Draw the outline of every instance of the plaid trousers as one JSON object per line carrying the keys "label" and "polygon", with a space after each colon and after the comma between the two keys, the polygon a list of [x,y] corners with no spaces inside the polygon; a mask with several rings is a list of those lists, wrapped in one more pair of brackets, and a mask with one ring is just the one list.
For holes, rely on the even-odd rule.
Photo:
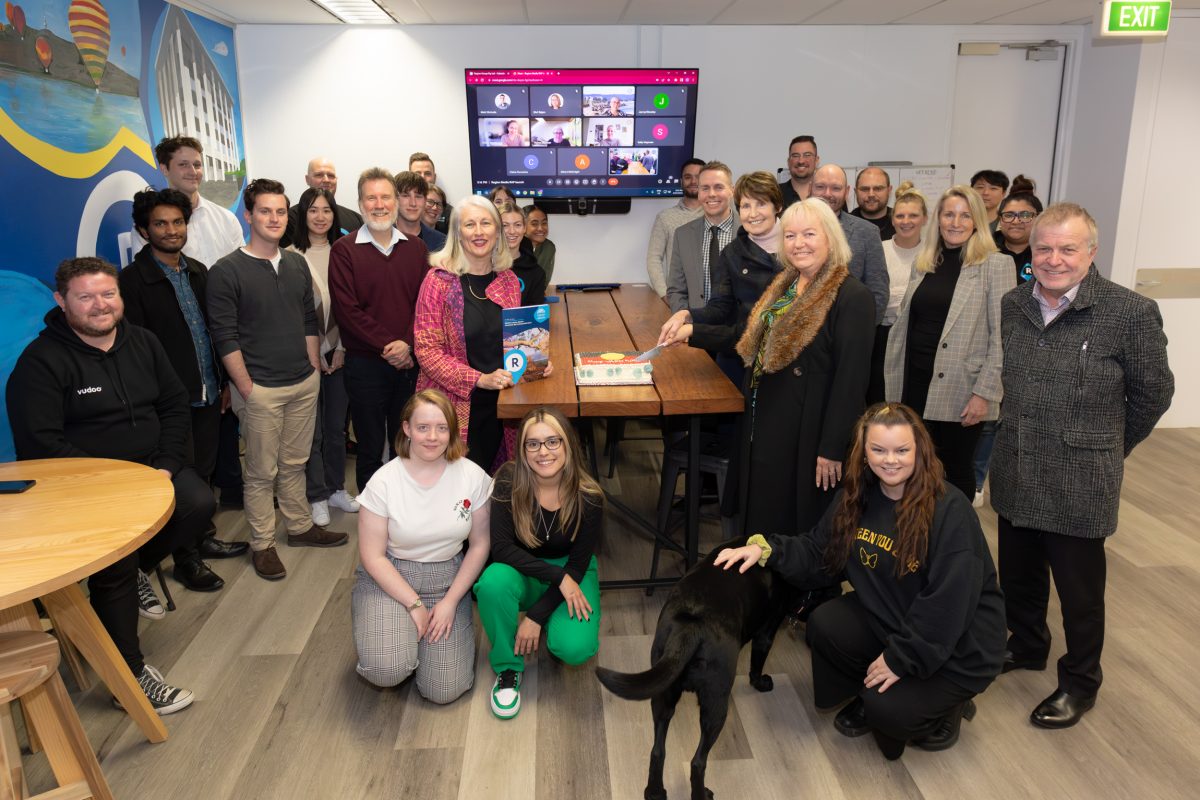
{"label": "plaid trousers", "polygon": [[[447,637],[435,643],[418,638],[416,626],[406,608],[380,588],[373,578],[360,566],[356,572],[357,581],[352,592],[352,614],[353,630],[358,659],[357,672],[373,684],[382,687],[396,686],[415,672],[417,688],[424,699],[441,704],[452,702],[472,687],[474,678],[475,642],[472,618],[471,598],[468,593],[459,601],[451,631]],[[463,559],[461,553],[448,561],[424,563],[388,557],[399,573],[419,595],[425,606],[431,608],[442,599],[455,577]]]}

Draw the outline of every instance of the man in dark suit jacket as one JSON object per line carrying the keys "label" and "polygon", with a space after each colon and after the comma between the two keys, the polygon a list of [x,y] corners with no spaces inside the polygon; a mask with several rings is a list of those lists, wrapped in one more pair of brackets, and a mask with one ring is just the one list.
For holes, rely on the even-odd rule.
{"label": "man in dark suit jacket", "polygon": [[1034,279],[1008,293],[1002,300],[1001,324],[1004,346],[1003,399],[991,470],[991,501],[998,514],[999,569],[1010,633],[1005,669],[1044,669],[1051,644],[1046,618],[1051,573],[1060,598],[1067,652],[1058,662],[1058,689],[1033,710],[1030,721],[1043,728],[1064,728],[1075,724],[1094,704],[1102,676],[1100,662],[1104,631],[1105,539],[1116,531],[1124,458],[1145,438],[1168,408],[1174,389],[1161,316],[1155,303],[1102,277],[1093,264],[1098,242],[1095,223],[1086,210],[1072,203],[1053,204],[1037,220],[1031,235]]}
{"label": "man in dark suit jacket", "polygon": [[[228,388],[223,389],[220,362],[208,334],[206,310],[207,265],[183,255],[191,209],[186,195],[172,189],[158,190],[149,189],[134,195],[133,222],[140,235],[148,242],[118,278],[127,320],[153,332],[167,352],[171,365],[187,391],[191,415],[190,446],[192,463],[200,479],[210,481],[216,464],[221,416],[228,406]],[[198,560],[176,561],[175,576],[189,589],[204,591],[220,588],[222,581]],[[228,558],[246,553],[248,544],[217,541],[211,521],[198,549],[201,555],[210,558]]]}

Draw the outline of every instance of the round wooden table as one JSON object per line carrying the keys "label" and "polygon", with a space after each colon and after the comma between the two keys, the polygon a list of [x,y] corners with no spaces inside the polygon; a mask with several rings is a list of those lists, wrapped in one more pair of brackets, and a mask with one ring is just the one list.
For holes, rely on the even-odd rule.
{"label": "round wooden table", "polygon": [[42,630],[32,600],[39,597],[62,634],[79,650],[151,742],[162,742],[168,734],[77,583],[138,549],[167,523],[174,509],[174,490],[170,480],[156,469],[126,461],[86,458],[61,458],[0,464],[0,480],[35,480],[37,484],[20,494],[0,494],[0,630]]}

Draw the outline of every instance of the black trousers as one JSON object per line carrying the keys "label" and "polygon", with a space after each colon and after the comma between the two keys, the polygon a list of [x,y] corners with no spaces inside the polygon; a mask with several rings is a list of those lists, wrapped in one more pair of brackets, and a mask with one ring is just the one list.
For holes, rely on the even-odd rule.
{"label": "black trousers", "polygon": [[418,371],[417,367],[398,370],[386,362],[382,357],[348,353],[343,367],[345,388],[349,401],[350,412],[358,445],[356,456],[356,483],[360,492],[364,490],[370,478],[382,465],[385,445],[394,447],[395,438],[400,429],[400,416],[404,405],[414,392]]}
{"label": "black trousers", "polygon": [[945,469],[947,481],[961,490],[968,499],[973,499],[976,486],[974,471],[974,458],[983,423],[963,427],[959,422],[924,421],[934,443],[937,455]]}
{"label": "black trousers", "polygon": [[904,676],[882,694],[875,688],[865,688],[863,684],[869,665],[883,652],[884,644],[871,630],[868,613],[855,594],[851,592],[821,605],[812,613],[807,624],[806,639],[811,649],[815,706],[828,710],[854,697],[860,697],[865,704],[867,722],[872,727],[879,749],[889,759],[899,758],[908,741],[929,735],[956,706],[973,697],[974,693],[937,674],[927,679]]}
{"label": "black trousers", "polygon": [[870,365],[870,375],[867,392],[866,401],[868,407],[876,403],[883,402],[885,398],[884,364],[889,334],[892,326],[888,325],[879,325],[876,329]]}
{"label": "black trousers", "polygon": [[1102,681],[1101,659],[1105,621],[1104,596],[1106,581],[1105,539],[1077,537],[1017,527],[1001,515],[998,520],[998,553],[1000,585],[1004,593],[1009,632],[1008,649],[1019,659],[1043,659],[1049,654],[1051,637],[1046,622],[1051,574],[1060,600],[1067,651],[1057,664],[1059,688],[1077,697],[1095,697]]}
{"label": "black trousers", "polygon": [[169,554],[189,551],[194,554],[196,545],[205,532],[215,510],[213,493],[192,468],[188,467],[176,474],[172,480],[175,490],[175,510],[165,526],[136,552],[93,574],[89,579],[90,602],[102,624],[135,676],[140,674],[143,664],[137,632],[138,612],[136,582],[138,569],[149,571]]}
{"label": "black trousers", "polygon": [[219,424],[218,447],[215,466],[211,479],[213,485],[238,495],[242,493],[243,485],[240,456],[240,438],[238,417],[230,410],[220,416]]}
{"label": "black trousers", "polygon": [[191,419],[190,444],[192,456],[192,464],[198,476],[206,483],[211,482],[216,466],[219,446],[221,422],[220,401],[207,406],[191,408]]}

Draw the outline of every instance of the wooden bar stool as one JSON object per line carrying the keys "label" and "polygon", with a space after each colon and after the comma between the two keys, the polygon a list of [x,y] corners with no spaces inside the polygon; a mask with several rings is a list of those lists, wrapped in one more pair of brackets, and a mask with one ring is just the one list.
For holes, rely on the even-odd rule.
{"label": "wooden bar stool", "polygon": [[64,800],[112,800],[112,795],[57,669],[60,657],[58,642],[50,635],[35,631],[0,633],[0,702],[4,708],[5,725],[0,725],[0,734],[5,740],[0,748],[0,798],[21,798],[25,788],[18,747],[8,714],[9,704],[20,697],[26,714],[26,726],[34,728],[60,787],[29,799]]}

